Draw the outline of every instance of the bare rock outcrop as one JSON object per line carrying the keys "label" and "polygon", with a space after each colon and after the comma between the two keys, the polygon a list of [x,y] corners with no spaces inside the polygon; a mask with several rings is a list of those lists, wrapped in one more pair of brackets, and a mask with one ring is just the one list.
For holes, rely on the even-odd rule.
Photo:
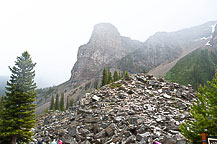
{"label": "bare rock outcrop", "polygon": [[97,77],[98,72],[104,68],[114,64],[118,60],[140,47],[141,47],[142,43],[138,41],[134,41],[129,38],[123,37],[120,34],[117,29],[112,24],[106,23],[103,23],[95,25],[92,35],[88,43],[79,47],[78,53],[77,56],[77,61],[72,69],[70,81],[73,83],[79,83],[79,84],[85,81],[91,80],[92,78]]}

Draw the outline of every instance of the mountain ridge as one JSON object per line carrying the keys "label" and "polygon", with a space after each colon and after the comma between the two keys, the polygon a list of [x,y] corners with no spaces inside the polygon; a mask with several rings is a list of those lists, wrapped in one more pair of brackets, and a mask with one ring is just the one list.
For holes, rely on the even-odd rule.
{"label": "mountain ridge", "polygon": [[195,89],[197,89],[198,88],[200,84],[205,85],[207,84],[207,80],[211,81],[215,74],[215,73],[217,66],[217,26],[215,23],[215,27],[212,30],[212,36],[207,39],[205,44],[196,50],[192,52],[184,57],[178,62],[176,64],[166,75],[165,77],[167,80],[171,80],[177,82],[181,84],[187,85],[188,83],[192,84]]}
{"label": "mountain ridge", "polygon": [[[76,100],[80,99],[81,97],[85,95],[86,91],[92,91],[94,88],[94,84],[97,79],[99,87],[100,84],[102,71],[105,68],[109,68],[113,70],[123,71],[127,71],[131,73],[146,72],[163,64],[167,64],[173,62],[181,57],[183,52],[184,53],[187,51],[193,51],[205,44],[208,41],[201,38],[210,36],[212,32],[211,27],[215,22],[207,22],[207,23],[197,26],[174,32],[163,32],[157,33],[148,39],[144,43],[135,40],[131,40],[130,38],[122,36],[118,31],[112,24],[106,23],[98,24],[94,26],[94,29],[89,41],[85,44],[80,46],[78,51],[76,64],[75,63],[71,72],[71,78],[66,82],[55,87],[55,92],[60,93],[64,93],[66,97]],[[41,102],[48,106],[51,95],[56,95],[53,93],[45,100]],[[88,84],[88,89],[85,88]]]}

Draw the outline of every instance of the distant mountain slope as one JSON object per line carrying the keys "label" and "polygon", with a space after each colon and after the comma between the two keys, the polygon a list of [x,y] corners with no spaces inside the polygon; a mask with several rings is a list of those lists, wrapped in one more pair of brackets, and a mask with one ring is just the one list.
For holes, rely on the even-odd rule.
{"label": "distant mountain slope", "polygon": [[207,43],[203,46],[197,50],[184,57],[179,61],[176,64],[166,75],[165,78],[172,81],[182,84],[186,85],[188,84],[192,84],[193,88],[197,89],[198,88],[200,84],[206,84],[207,80],[211,81],[214,76],[217,64],[217,26],[214,27],[216,28],[212,31],[213,33],[212,37],[208,39]]}
{"label": "distant mountain slope", "polygon": [[5,94],[5,87],[9,78],[8,76],[0,76],[0,97]]}
{"label": "distant mountain slope", "polygon": [[184,85],[191,84],[195,89],[199,87],[200,84],[206,84],[207,80],[212,80],[213,77],[215,73],[215,71],[217,64],[217,58],[216,53],[211,52],[206,49],[207,50],[201,49],[199,49],[195,51],[183,58],[179,61],[177,63],[166,75],[165,78],[168,80],[170,80]]}
{"label": "distant mountain slope", "polygon": [[[133,73],[134,72],[143,72],[144,70],[149,71],[158,66],[163,65],[170,63],[179,58],[184,54],[196,49],[204,45],[207,41],[202,38],[207,38],[211,36],[212,34],[212,30],[211,26],[215,24],[217,22],[207,22],[207,23],[197,26],[174,32],[159,32],[152,36],[144,43],[142,47],[138,49],[119,60],[117,64],[119,69],[126,70]],[[156,69],[156,71],[160,71],[163,69]],[[155,74],[154,72],[150,74]]]}

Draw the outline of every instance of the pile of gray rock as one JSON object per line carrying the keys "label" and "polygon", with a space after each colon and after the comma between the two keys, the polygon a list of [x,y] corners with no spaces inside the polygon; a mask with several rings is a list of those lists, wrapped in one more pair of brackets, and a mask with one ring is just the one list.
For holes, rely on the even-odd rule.
{"label": "pile of gray rock", "polygon": [[43,138],[46,142],[52,139],[61,139],[64,144],[89,144],[93,143],[98,144],[114,144],[118,143],[125,144],[137,143],[140,144],[153,143],[153,139],[159,141],[162,143],[181,144],[187,142],[181,134],[179,130],[179,125],[185,121],[191,119],[189,112],[190,105],[195,99],[195,93],[190,85],[188,86],[183,86],[176,83],[167,82],[160,78],[156,78],[151,75],[138,74],[130,75],[130,78],[126,80],[121,80],[105,86],[100,89],[88,94],[78,102],[78,106],[64,112],[59,112],[57,111],[48,113],[38,119],[38,124],[34,132],[34,138],[37,139]]}

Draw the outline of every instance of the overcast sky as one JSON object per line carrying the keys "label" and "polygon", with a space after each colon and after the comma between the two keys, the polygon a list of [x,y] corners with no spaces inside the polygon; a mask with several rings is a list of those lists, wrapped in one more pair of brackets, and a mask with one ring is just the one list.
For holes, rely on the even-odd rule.
{"label": "overcast sky", "polygon": [[83,44],[87,43],[91,35],[94,25],[98,23],[107,22],[111,23],[116,26],[121,34],[143,42],[151,35],[159,31],[166,31],[168,32],[202,24],[208,21],[217,21],[217,0],[57,0],[0,0],[0,76],[10,75],[11,74],[8,68],[9,65],[13,66],[17,56],[20,56],[23,51],[27,50],[31,55],[34,62],[37,62],[36,71],[36,80],[39,79],[47,86],[60,84],[70,78],[71,70],[76,60],[78,47]]}

